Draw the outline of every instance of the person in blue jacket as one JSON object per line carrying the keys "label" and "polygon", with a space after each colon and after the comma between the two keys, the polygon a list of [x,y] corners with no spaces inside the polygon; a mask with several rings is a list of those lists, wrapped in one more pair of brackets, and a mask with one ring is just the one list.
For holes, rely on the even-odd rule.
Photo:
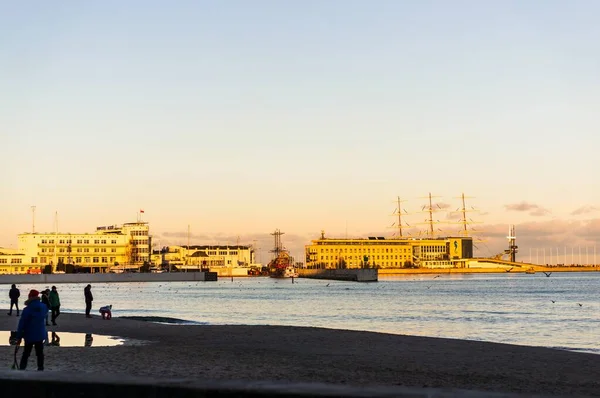
{"label": "person in blue jacket", "polygon": [[19,367],[22,370],[26,370],[28,359],[34,346],[37,358],[38,371],[44,371],[44,355],[43,351],[44,341],[47,340],[46,317],[48,313],[48,308],[46,304],[42,303],[37,290],[31,290],[28,295],[28,299],[25,303],[26,307],[22,311],[21,318],[19,322],[17,331],[18,341],[19,345],[24,338],[25,344]]}

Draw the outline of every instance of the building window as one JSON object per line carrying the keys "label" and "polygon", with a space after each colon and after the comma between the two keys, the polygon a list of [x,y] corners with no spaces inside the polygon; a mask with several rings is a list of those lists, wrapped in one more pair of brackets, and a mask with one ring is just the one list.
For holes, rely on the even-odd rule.
{"label": "building window", "polygon": [[77,244],[82,244],[82,240],[80,238],[78,241],[77,239]]}
{"label": "building window", "polygon": [[76,263],[81,263],[82,259],[82,257],[76,257],[75,259]]}
{"label": "building window", "polygon": [[101,242],[102,244],[106,244],[107,241],[106,240],[102,240]]}
{"label": "building window", "polygon": [[99,257],[93,257],[93,263],[99,263]]}
{"label": "building window", "polygon": [[117,240],[111,240],[111,244],[117,244]]}
{"label": "building window", "polygon": [[3,258],[1,259],[0,260],[0,264],[5,264],[7,263],[7,259]]}
{"label": "building window", "polygon": [[90,261],[90,257],[84,257],[84,261],[85,263],[89,263]]}
{"label": "building window", "polygon": [[40,257],[40,263],[46,263],[47,259],[46,257]]}
{"label": "building window", "polygon": [[89,240],[85,239],[87,240],[84,240],[84,244],[89,244]]}
{"label": "building window", "polygon": [[11,264],[20,264],[22,263],[22,259],[13,258],[12,260],[11,258]]}
{"label": "building window", "polygon": [[108,250],[106,248],[102,248],[101,251],[101,252],[105,252]]}
{"label": "building window", "polygon": [[65,242],[66,241],[61,239],[59,242],[59,244],[64,244]]}
{"label": "building window", "polygon": [[50,244],[54,244],[54,240],[49,240],[48,243]]}
{"label": "building window", "polygon": [[94,252],[99,252],[100,249],[98,248],[94,248]]}
{"label": "building window", "polygon": [[94,244],[99,244],[100,241],[98,240],[94,240]]}
{"label": "building window", "polygon": [[102,257],[102,263],[107,263],[108,262],[108,258],[106,257]]}
{"label": "building window", "polygon": [[112,248],[111,251],[111,252],[115,253],[116,252],[116,248]]}
{"label": "building window", "polygon": [[38,259],[36,258],[38,257],[32,257],[31,259],[31,263],[34,264],[36,264]]}

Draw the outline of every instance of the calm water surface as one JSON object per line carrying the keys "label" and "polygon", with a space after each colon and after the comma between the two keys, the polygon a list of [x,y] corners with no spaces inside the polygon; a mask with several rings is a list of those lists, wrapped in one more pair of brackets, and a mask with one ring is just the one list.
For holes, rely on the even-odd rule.
{"label": "calm water surface", "polygon": [[[379,282],[365,283],[300,279],[274,279],[266,277],[221,279],[217,282],[133,283],[93,284],[94,312],[102,305],[112,304],[114,316],[132,315],[173,317],[203,324],[291,325],[308,326],[487,341],[559,348],[600,353],[600,273],[554,273],[549,277],[538,274],[411,275],[381,278]],[[63,312],[84,312],[83,289],[86,284],[58,284]],[[21,285],[22,295],[32,287],[39,289],[46,286]],[[10,287],[2,284],[3,291]]]}

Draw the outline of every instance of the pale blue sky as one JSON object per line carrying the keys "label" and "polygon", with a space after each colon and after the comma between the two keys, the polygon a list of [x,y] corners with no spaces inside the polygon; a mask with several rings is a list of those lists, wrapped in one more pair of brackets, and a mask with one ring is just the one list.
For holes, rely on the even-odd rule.
{"label": "pale blue sky", "polygon": [[[0,118],[1,146],[0,247],[16,243],[16,233],[31,229],[30,205],[36,205],[39,230],[51,230],[55,210],[60,213],[61,230],[88,231],[99,225],[131,220],[142,207],[155,233],[186,231],[188,223],[204,234],[263,234],[277,228],[311,237],[321,229],[337,233],[363,234],[386,229],[397,194],[408,199],[407,210],[418,212],[428,191],[443,197],[438,200],[459,207],[454,197],[465,191],[487,215],[478,217],[488,224],[523,223],[535,220],[571,219],[570,212],[584,205],[600,207],[600,189],[597,184],[600,94],[600,2],[588,1],[206,1],[0,2]],[[533,217],[504,207],[524,201],[550,210],[547,216]],[[595,210],[577,217],[580,221],[599,217]]]}

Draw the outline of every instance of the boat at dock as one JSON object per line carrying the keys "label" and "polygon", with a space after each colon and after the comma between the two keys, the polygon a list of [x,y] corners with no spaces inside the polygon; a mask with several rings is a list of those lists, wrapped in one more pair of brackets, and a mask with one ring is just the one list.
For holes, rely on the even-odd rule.
{"label": "boat at dock", "polygon": [[283,233],[277,230],[272,234],[275,238],[275,248],[270,252],[274,253],[274,257],[267,265],[269,276],[273,278],[296,278],[300,275],[294,264],[294,258],[289,253],[289,251],[284,248],[281,241],[281,236]]}

